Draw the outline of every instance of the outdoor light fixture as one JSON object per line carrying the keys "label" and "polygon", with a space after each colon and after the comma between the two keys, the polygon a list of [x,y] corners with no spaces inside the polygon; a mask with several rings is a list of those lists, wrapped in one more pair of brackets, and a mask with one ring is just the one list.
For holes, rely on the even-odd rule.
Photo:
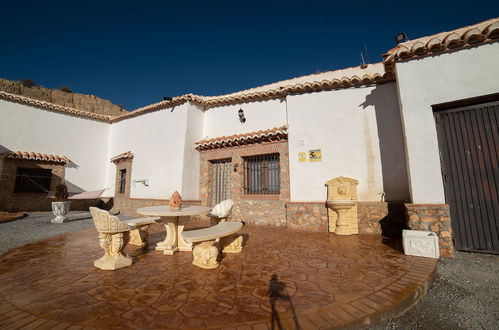
{"label": "outdoor light fixture", "polygon": [[398,34],[395,37],[396,43],[399,44],[399,43],[409,41],[409,40],[406,33],[404,32],[402,32]]}
{"label": "outdoor light fixture", "polygon": [[244,112],[242,108],[238,111],[239,119],[239,120],[241,123],[245,123],[246,119],[244,115]]}

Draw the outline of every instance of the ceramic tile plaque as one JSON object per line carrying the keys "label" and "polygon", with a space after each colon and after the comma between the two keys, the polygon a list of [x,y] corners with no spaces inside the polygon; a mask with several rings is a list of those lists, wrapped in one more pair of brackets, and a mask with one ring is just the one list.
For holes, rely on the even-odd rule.
{"label": "ceramic tile plaque", "polygon": [[309,161],[312,162],[320,162],[322,158],[321,151],[321,149],[317,149],[313,150],[309,150]]}

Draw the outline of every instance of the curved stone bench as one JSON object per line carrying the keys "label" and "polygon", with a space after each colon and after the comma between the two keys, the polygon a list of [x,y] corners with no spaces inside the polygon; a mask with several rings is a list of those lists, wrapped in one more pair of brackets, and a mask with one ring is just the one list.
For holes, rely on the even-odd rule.
{"label": "curved stone bench", "polygon": [[160,220],[160,217],[146,217],[142,218],[136,218],[123,221],[131,228],[130,234],[131,238],[129,244],[138,246],[143,247],[147,245],[149,241],[149,235],[148,230],[151,224],[153,224]]}
{"label": "curved stone bench", "polygon": [[[242,228],[243,224],[242,222],[234,222],[221,222],[214,226],[207,228],[182,232],[182,236],[184,240],[191,243],[202,242],[193,248],[193,265],[197,266],[204,269],[210,269],[217,268],[219,264],[217,260],[219,252],[218,247],[214,244],[216,239],[227,237],[237,232]],[[242,248],[242,236],[238,236],[221,242],[223,252],[230,253],[234,253],[241,252]]]}

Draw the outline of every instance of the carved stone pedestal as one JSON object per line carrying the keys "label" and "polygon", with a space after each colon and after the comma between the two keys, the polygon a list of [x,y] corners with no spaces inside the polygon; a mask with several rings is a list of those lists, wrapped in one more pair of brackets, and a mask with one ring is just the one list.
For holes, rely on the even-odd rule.
{"label": "carved stone pedestal", "polygon": [[113,270],[132,265],[133,260],[123,252],[123,249],[130,240],[130,227],[115,216],[110,215],[108,211],[102,210],[95,207],[89,207],[96,228],[99,233],[100,246],[104,249],[104,256],[94,261],[94,266],[103,270]]}
{"label": "carved stone pedestal", "polygon": [[71,201],[66,201],[64,202],[52,202],[51,204],[53,213],[56,217],[51,220],[51,223],[55,223],[60,224],[64,222],[67,220],[66,215],[68,214],[70,206]]}
{"label": "carved stone pedestal", "polygon": [[94,261],[94,266],[100,269],[105,270],[113,270],[129,266],[132,264],[132,259],[123,252],[123,249],[129,241],[129,232],[122,232],[113,234],[107,233],[99,233],[99,238],[101,247],[103,248],[105,253],[104,256]]}
{"label": "carved stone pedestal", "polygon": [[151,225],[144,225],[131,230],[130,233],[131,238],[129,244],[141,247],[147,246],[149,242],[149,235],[148,230],[150,226]]}
{"label": "carved stone pedestal", "polygon": [[241,235],[230,235],[220,239],[220,245],[223,253],[240,253],[242,250],[243,236]]}
{"label": "carved stone pedestal", "polygon": [[203,242],[195,246],[193,250],[193,265],[205,269],[212,269],[216,268],[220,265],[217,260],[219,252],[218,248],[212,240],[208,242]]}

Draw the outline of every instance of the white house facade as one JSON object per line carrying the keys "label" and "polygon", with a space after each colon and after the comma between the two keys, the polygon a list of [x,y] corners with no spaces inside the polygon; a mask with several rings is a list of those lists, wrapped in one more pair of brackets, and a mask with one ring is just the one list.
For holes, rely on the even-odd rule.
{"label": "white house facade", "polygon": [[[99,115],[3,92],[0,99],[0,211],[39,211],[49,208],[48,192],[63,178],[72,192],[93,191],[107,188],[98,200],[80,201],[73,206],[83,208],[97,204],[131,215],[140,206],[165,204],[174,191],[178,191],[187,203],[211,206],[229,197],[236,201],[232,217],[246,222],[314,231],[327,231],[331,211],[326,207],[327,191],[325,183],[332,178],[347,177],[357,180],[358,224],[360,234],[397,234],[403,228],[435,231],[439,236],[441,255],[452,256],[454,245],[463,250],[499,253],[499,204],[498,200],[499,168],[498,163],[499,127],[499,19],[492,19],[468,27],[402,43],[382,56],[384,62],[300,77],[227,95],[208,97],[187,94],[144,107],[120,116]],[[470,169],[475,163],[482,178]],[[456,192],[469,189],[469,198]],[[463,157],[456,155],[456,149],[465,152]]]}

